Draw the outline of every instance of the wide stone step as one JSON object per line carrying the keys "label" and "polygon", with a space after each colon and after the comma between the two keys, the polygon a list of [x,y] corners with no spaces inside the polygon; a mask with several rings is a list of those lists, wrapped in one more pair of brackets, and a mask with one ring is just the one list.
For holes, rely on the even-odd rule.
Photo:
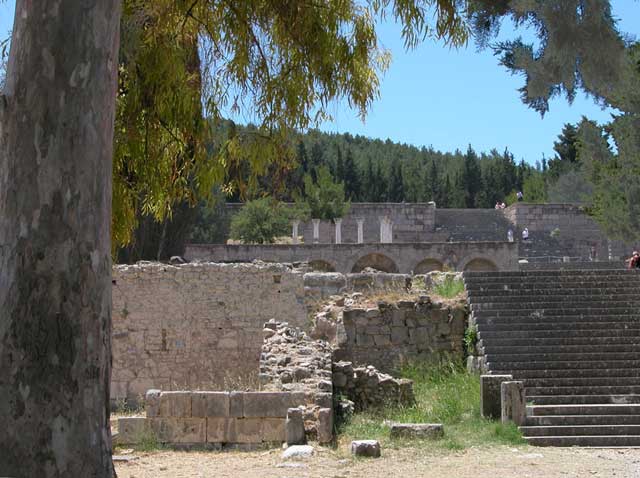
{"label": "wide stone step", "polygon": [[496,288],[500,289],[525,288],[545,288],[551,283],[556,284],[561,287],[572,288],[596,288],[600,286],[607,288],[626,287],[635,286],[640,283],[640,274],[627,277],[598,276],[579,278],[546,277],[532,278],[489,278],[474,280],[464,279],[464,284],[470,291]]}
{"label": "wide stone step", "polygon": [[[478,326],[504,324],[508,324],[555,323],[562,320],[576,320],[571,316],[563,316],[559,317],[546,315],[529,317],[490,317],[490,318],[474,315],[474,320]],[[588,322],[610,322],[633,323],[640,323],[640,314],[634,315],[618,315],[588,316]]]}
{"label": "wide stone step", "polygon": [[635,368],[640,367],[640,360],[610,360],[606,361],[596,360],[580,360],[576,361],[513,361],[495,362],[487,361],[487,365],[490,370],[561,370],[569,370],[594,369],[599,367],[607,369],[614,369]]}
{"label": "wide stone step", "polygon": [[487,343],[491,343],[491,339],[512,339],[525,338],[529,339],[552,338],[565,338],[588,337],[595,335],[601,335],[604,337],[615,337],[626,336],[627,338],[640,336],[640,329],[574,329],[555,329],[553,330],[509,330],[479,331],[479,337]]}
{"label": "wide stone step", "polygon": [[615,352],[605,353],[601,352],[589,353],[582,352],[576,353],[563,352],[551,353],[511,354],[496,354],[492,353],[488,354],[485,352],[486,361],[490,363],[529,362],[569,362],[588,361],[593,362],[600,361],[604,362],[617,361],[638,361],[640,364],[640,349],[633,352]]}
{"label": "wide stone step", "polygon": [[574,317],[579,319],[590,316],[615,315],[635,315],[639,309],[635,307],[602,307],[594,308],[571,307],[569,306],[564,308],[546,308],[542,307],[530,308],[515,308],[503,310],[475,310],[473,313],[475,317],[482,318],[507,317],[524,317],[549,316],[558,317],[559,320],[563,317]]}
{"label": "wide stone step", "polygon": [[636,394],[623,394],[621,395],[544,395],[526,396],[527,401],[537,405],[590,404],[640,404],[640,395]]}
{"label": "wide stone step", "polygon": [[564,378],[608,377],[614,377],[618,378],[625,377],[640,377],[640,370],[633,368],[600,368],[568,369],[564,368],[554,369],[504,369],[494,367],[490,369],[492,374],[497,375],[513,375],[514,380],[533,379]]}
{"label": "wide stone step", "polygon": [[631,353],[636,352],[640,354],[640,347],[636,344],[610,345],[565,345],[561,347],[555,346],[483,346],[484,355],[497,356],[511,355],[514,356],[521,355],[523,356],[533,354],[551,354],[556,353],[571,354],[584,353],[588,354],[601,353]]}
{"label": "wide stone step", "polygon": [[582,321],[572,320],[568,320],[557,322],[542,322],[538,323],[534,322],[528,323],[523,322],[501,323],[490,323],[478,324],[478,331],[481,333],[504,331],[560,331],[571,330],[575,331],[582,330],[596,330],[601,329],[613,331],[614,330],[640,330],[640,322],[614,321],[607,322],[601,321],[590,321],[587,317]]}
{"label": "wide stone step", "polygon": [[633,424],[617,425],[596,424],[594,425],[580,425],[530,426],[528,425],[519,427],[524,437],[553,436],[563,436],[624,435],[640,435],[640,425]]}
{"label": "wide stone step", "polygon": [[640,404],[628,404],[573,404],[551,405],[527,405],[527,416],[553,416],[578,415],[582,416],[587,415],[640,415]]}
{"label": "wide stone step", "polygon": [[514,347],[518,348],[530,346],[532,347],[543,346],[555,347],[556,351],[559,347],[574,346],[605,346],[636,345],[640,344],[640,336],[629,336],[620,331],[615,331],[617,335],[611,336],[596,336],[590,335],[573,337],[557,336],[534,338],[515,338],[511,337],[503,338],[493,338],[481,337],[478,342],[478,346],[487,350],[493,347]]}
{"label": "wide stone step", "polygon": [[527,386],[525,389],[526,396],[555,395],[613,395],[640,394],[640,385],[605,386],[585,385],[580,386],[545,386],[535,387]]}
{"label": "wide stone step", "polygon": [[481,303],[473,302],[470,309],[474,312],[478,311],[482,312],[487,311],[519,311],[523,309],[530,309],[543,311],[547,313],[558,310],[576,312],[585,310],[589,313],[595,309],[601,309],[605,313],[612,308],[619,309],[630,309],[632,315],[634,310],[638,311],[640,307],[640,300],[629,301],[625,300],[609,299],[607,300],[599,299],[572,302],[571,300],[549,301],[544,300],[537,302],[516,300],[507,302],[487,302]]}
{"label": "wide stone step", "polygon": [[630,294],[587,294],[563,295],[523,294],[503,296],[489,295],[480,296],[480,297],[469,296],[471,304],[485,306],[494,305],[533,304],[551,304],[556,307],[559,304],[574,304],[577,306],[585,306],[588,304],[598,303],[635,304],[640,301],[637,292]]}
{"label": "wide stone step", "polygon": [[640,446],[640,435],[594,435],[592,436],[553,436],[525,437],[526,442],[533,446],[543,446],[566,447],[576,446],[585,447],[632,447]]}
{"label": "wide stone step", "polygon": [[637,289],[640,285],[640,279],[631,281],[622,281],[615,283],[599,281],[574,282],[559,282],[552,279],[533,283],[496,282],[480,284],[465,283],[465,288],[469,296],[475,297],[495,294],[500,295],[523,294],[527,293],[550,294],[554,291],[565,290],[570,292],[573,291],[577,293],[581,291],[598,290],[598,292],[616,293],[617,290],[627,294],[630,290]]}
{"label": "wide stone step", "polygon": [[559,415],[537,416],[530,416],[526,417],[526,426],[559,426],[582,425],[640,425],[640,415],[632,415],[620,414],[618,415]]}
{"label": "wide stone step", "polygon": [[640,377],[614,377],[610,376],[600,377],[567,377],[545,378],[532,378],[522,379],[526,388],[545,387],[556,387],[560,388],[571,387],[592,387],[596,388],[601,387],[640,387]]}
{"label": "wide stone step", "polygon": [[618,287],[565,287],[561,288],[557,287],[532,288],[528,287],[506,288],[501,286],[491,289],[467,289],[468,296],[475,301],[485,300],[487,297],[506,298],[533,296],[547,297],[551,298],[556,297],[597,296],[627,296],[637,294],[638,290],[638,286]]}

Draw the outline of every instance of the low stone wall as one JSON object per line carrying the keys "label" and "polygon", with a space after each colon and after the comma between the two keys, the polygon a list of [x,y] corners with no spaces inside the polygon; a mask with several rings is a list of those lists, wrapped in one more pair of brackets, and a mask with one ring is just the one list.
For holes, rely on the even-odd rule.
{"label": "low stone wall", "polygon": [[378,407],[391,404],[396,404],[408,406],[414,403],[413,382],[408,379],[396,379],[389,375],[378,372],[374,366],[354,367],[351,362],[340,361],[333,364],[333,383],[335,396],[345,397],[353,402],[356,410],[362,410],[372,407]]}
{"label": "low stone wall", "polygon": [[468,314],[466,304],[462,302],[432,302],[427,296],[416,301],[408,300],[400,301],[394,304],[379,303],[377,307],[366,308],[360,307],[345,308],[342,313],[344,332],[334,353],[334,359],[353,362],[357,366],[370,364],[385,372],[391,372],[405,360],[437,361],[446,357],[462,360],[464,354],[463,340]]}
{"label": "low stone wall", "polygon": [[286,441],[285,423],[288,409],[298,407],[304,404],[304,394],[296,392],[222,392],[200,391],[166,391],[152,390],[147,393],[146,402],[146,417],[121,417],[118,422],[118,442],[122,444],[137,443],[145,434],[152,433],[160,443],[179,445],[206,445],[280,443]]}

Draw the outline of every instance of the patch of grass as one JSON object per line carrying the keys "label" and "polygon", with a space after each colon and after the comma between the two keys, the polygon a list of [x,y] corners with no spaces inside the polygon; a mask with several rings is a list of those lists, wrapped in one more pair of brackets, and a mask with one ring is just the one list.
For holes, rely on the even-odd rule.
{"label": "patch of grass", "polygon": [[[339,431],[344,439],[379,439],[384,446],[393,447],[407,445],[425,446],[431,449],[450,450],[459,450],[474,446],[506,444],[520,445],[525,443],[518,428],[512,424],[503,425],[499,422],[485,419],[480,416],[480,387],[478,375],[468,373],[461,365],[449,362],[441,364],[413,363],[405,365],[400,372],[401,376],[413,380],[416,403],[411,407],[391,406],[354,415],[349,422],[342,425]],[[389,436],[391,422],[414,423],[443,423],[445,430],[445,437],[440,440],[432,441],[412,440],[411,442],[391,440]]]}
{"label": "patch of grass", "polygon": [[141,452],[148,452],[163,449],[165,448],[165,445],[161,443],[158,439],[156,435],[153,431],[147,429],[142,432],[136,436],[136,444],[131,447],[136,451]]}
{"label": "patch of grass", "polygon": [[447,276],[441,283],[436,283],[433,287],[433,292],[439,296],[445,298],[454,298],[464,294],[464,284],[462,280],[453,278],[452,276]]}

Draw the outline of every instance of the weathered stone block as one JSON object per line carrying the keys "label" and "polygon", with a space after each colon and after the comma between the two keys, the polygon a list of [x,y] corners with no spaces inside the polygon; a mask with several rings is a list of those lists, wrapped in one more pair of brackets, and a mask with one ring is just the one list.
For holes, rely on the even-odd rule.
{"label": "weathered stone block", "polygon": [[162,443],[205,443],[207,435],[207,420],[204,418],[166,418],[162,417],[149,419],[150,427]]}
{"label": "weathered stone block", "polygon": [[207,420],[207,443],[226,443],[230,442],[230,429],[232,418],[215,418],[209,417]]}
{"label": "weathered stone block", "polygon": [[192,403],[192,417],[228,417],[230,408],[229,392],[193,392],[191,397]]}
{"label": "weathered stone block", "polygon": [[133,444],[138,443],[141,438],[149,431],[149,425],[147,421],[147,418],[139,416],[132,416],[130,417],[122,417],[118,418],[118,442],[121,444]]}
{"label": "weathered stone block", "polygon": [[442,424],[424,424],[407,423],[403,424],[393,424],[391,427],[390,434],[391,438],[420,439],[430,439],[441,438],[444,434],[444,428]]}
{"label": "weathered stone block", "polygon": [[402,344],[407,343],[409,338],[408,329],[405,327],[392,327],[391,332],[391,342],[394,344]]}
{"label": "weathered stone block", "polygon": [[159,417],[176,417],[185,418],[191,416],[191,392],[183,391],[169,391],[160,393],[159,404]]}
{"label": "weathered stone block", "polygon": [[501,421],[505,423],[512,420],[518,426],[524,425],[526,418],[526,403],[524,385],[523,381],[507,381],[501,383]]}
{"label": "weathered stone block", "polygon": [[262,426],[262,442],[286,442],[286,428],[285,426],[286,422],[286,418],[264,418]]}
{"label": "weathered stone block", "polygon": [[234,443],[261,443],[263,434],[262,430],[263,424],[263,419],[257,418],[234,418],[230,420],[230,425],[229,442]]}
{"label": "weathered stone block", "polygon": [[501,418],[501,383],[514,380],[511,375],[481,375],[480,379],[481,397],[481,416],[488,418]]}
{"label": "weathered stone block", "polygon": [[229,397],[229,417],[242,417],[244,413],[244,392],[230,392]]}
{"label": "weathered stone block", "polygon": [[301,408],[290,408],[287,412],[287,416],[285,424],[285,440],[288,445],[296,445],[305,444],[306,440],[303,416],[303,412]]}
{"label": "weathered stone block", "polygon": [[351,450],[352,454],[356,456],[369,457],[380,457],[381,453],[379,441],[375,440],[358,440],[356,441],[352,441],[351,446]]}
{"label": "weathered stone block", "polygon": [[319,443],[328,443],[332,441],[333,437],[333,408],[321,408],[318,412],[317,437]]}
{"label": "weathered stone block", "polygon": [[160,400],[161,390],[151,389],[146,392],[145,397],[145,411],[147,417],[155,417],[159,416],[160,408]]}
{"label": "weathered stone block", "polygon": [[331,408],[333,404],[333,394],[331,393],[316,393],[314,399],[314,403],[320,407],[321,408]]}
{"label": "weathered stone block", "polygon": [[255,417],[278,417],[285,418],[287,414],[287,410],[291,407],[291,395],[287,392],[244,392],[244,411],[243,416],[248,418]]}
{"label": "weathered stone block", "polygon": [[380,346],[384,346],[391,345],[391,340],[389,335],[375,335],[374,337],[373,335],[374,343],[375,345]]}

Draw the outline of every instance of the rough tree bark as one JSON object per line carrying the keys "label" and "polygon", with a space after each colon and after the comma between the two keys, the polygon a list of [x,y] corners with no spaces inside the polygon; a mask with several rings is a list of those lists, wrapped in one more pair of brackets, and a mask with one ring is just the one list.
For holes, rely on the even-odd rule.
{"label": "rough tree bark", "polygon": [[108,421],[110,365],[111,292],[110,226],[112,150],[119,34],[120,0],[17,0],[5,95],[0,100],[0,476],[23,477],[112,477],[111,439]]}

